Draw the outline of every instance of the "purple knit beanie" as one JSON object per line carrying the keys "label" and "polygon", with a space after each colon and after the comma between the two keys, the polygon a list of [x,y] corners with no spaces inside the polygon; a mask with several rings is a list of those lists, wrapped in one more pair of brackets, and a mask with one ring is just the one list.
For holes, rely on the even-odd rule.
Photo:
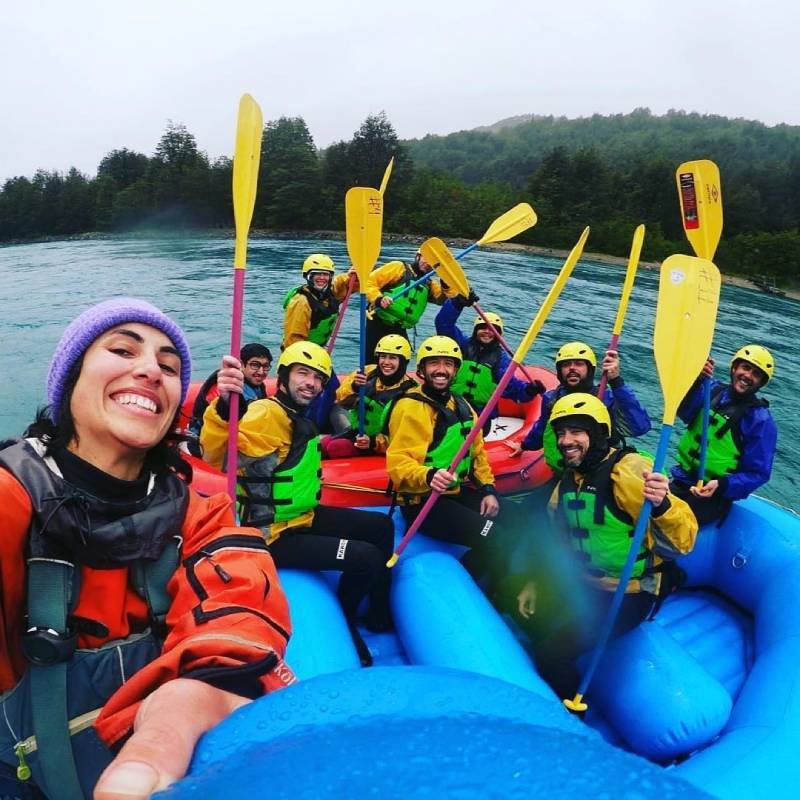
{"label": "purple knit beanie", "polygon": [[116,325],[133,322],[149,325],[161,331],[169,338],[181,357],[181,404],[186,396],[191,378],[191,355],[184,333],[178,325],[153,305],[143,300],[124,297],[103,301],[86,310],[70,323],[62,335],[51,362],[47,380],[47,392],[51,418],[57,424],[67,376],[73,366],[100,335]]}

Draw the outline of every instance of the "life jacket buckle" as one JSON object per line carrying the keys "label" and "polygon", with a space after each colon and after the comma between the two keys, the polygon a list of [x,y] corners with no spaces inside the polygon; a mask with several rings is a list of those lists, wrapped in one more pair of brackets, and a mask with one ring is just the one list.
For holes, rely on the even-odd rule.
{"label": "life jacket buckle", "polygon": [[78,633],[73,631],[62,634],[52,628],[32,627],[22,634],[21,643],[23,654],[31,663],[42,666],[48,666],[66,661],[73,655],[77,647]]}

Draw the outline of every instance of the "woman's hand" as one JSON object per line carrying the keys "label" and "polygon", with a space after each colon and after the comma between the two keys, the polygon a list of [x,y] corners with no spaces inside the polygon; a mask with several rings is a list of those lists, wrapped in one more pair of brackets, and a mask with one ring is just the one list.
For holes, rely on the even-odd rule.
{"label": "woman's hand", "polygon": [[709,498],[713,496],[719,487],[719,481],[716,479],[712,479],[700,487],[692,486],[690,488],[690,492],[694,495],[703,498]]}
{"label": "woman's hand", "polygon": [[196,680],[178,678],[163,685],[144,700],[137,714],[133,734],[101,776],[94,792],[94,800],[145,800],[155,792],[166,788],[185,775],[195,746],[200,736],[250,700]]}
{"label": "woman's hand", "polygon": [[353,380],[353,386],[362,386],[366,384],[367,378],[366,374],[359,371],[355,373]]}
{"label": "woman's hand", "polygon": [[382,296],[379,301],[380,307],[384,309],[391,305],[394,302],[392,297],[388,296]]}
{"label": "woman's hand", "polygon": [[368,450],[370,446],[370,437],[365,434],[358,434],[355,438],[354,445],[357,449],[364,450]]}
{"label": "woman's hand", "polygon": [[239,359],[230,355],[225,355],[222,360],[222,364],[217,376],[217,386],[220,396],[225,402],[229,401],[231,391],[242,394],[244,383],[244,375]]}

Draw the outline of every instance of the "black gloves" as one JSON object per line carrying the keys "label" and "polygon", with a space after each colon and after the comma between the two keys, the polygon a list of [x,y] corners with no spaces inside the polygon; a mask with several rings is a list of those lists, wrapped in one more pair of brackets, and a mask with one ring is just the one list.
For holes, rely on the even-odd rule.
{"label": "black gloves", "polygon": [[538,395],[543,394],[546,390],[546,388],[542,382],[538,379],[534,379],[534,380],[526,385],[525,390],[529,398],[532,399]]}

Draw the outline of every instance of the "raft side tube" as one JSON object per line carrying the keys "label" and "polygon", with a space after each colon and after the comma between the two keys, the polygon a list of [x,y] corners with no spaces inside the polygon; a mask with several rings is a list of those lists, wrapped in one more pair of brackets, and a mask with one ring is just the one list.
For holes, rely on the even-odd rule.
{"label": "raft side tube", "polygon": [[396,571],[392,594],[392,606],[398,635],[411,663],[428,666],[448,667],[498,678],[555,701],[555,695],[536,671],[528,655],[470,576],[456,559],[444,553],[428,552],[400,562]]}

